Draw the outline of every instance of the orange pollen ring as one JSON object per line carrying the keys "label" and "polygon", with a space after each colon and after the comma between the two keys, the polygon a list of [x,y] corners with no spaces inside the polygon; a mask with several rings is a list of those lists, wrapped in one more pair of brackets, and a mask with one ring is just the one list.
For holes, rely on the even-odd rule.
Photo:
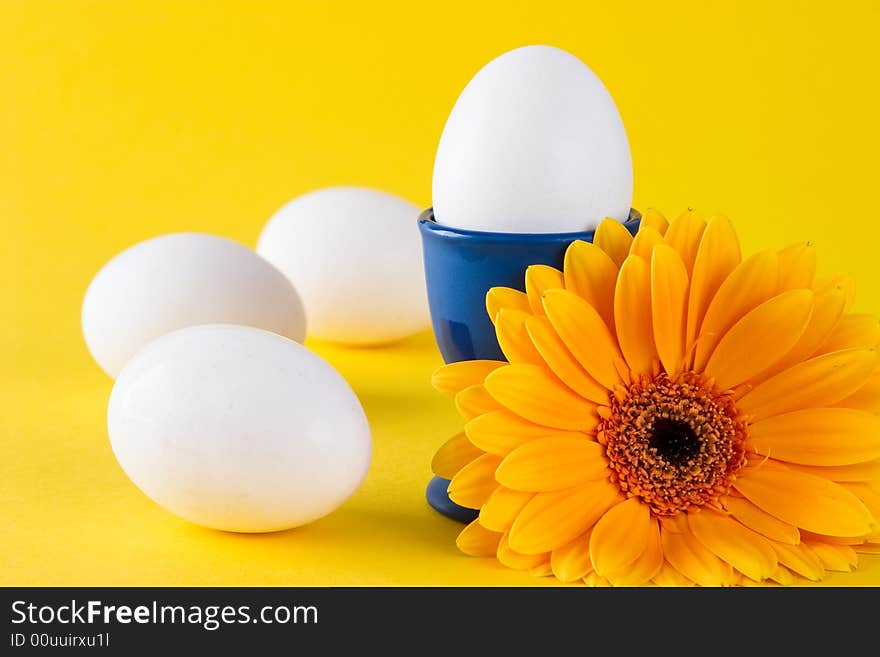
{"label": "orange pollen ring", "polygon": [[623,394],[613,397],[609,411],[599,425],[599,439],[605,447],[610,466],[612,479],[628,497],[639,496],[657,516],[670,516],[707,505],[719,507],[719,498],[728,493],[735,477],[746,461],[745,448],[747,425],[729,393],[722,393],[708,387],[698,375],[686,372],[671,380],[665,373],[636,381]]}

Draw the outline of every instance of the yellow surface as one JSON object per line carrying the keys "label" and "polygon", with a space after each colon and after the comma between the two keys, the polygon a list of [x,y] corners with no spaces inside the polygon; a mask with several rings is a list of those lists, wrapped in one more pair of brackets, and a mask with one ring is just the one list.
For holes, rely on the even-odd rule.
{"label": "yellow surface", "polygon": [[[431,453],[459,424],[448,401],[432,393],[427,378],[440,359],[428,334],[386,350],[319,349],[351,382],[363,400],[376,437],[373,467],[363,488],[339,511],[308,527],[273,535],[241,536],[204,530],[180,521],[153,504],[129,482],[114,461],[105,432],[105,405],[112,384],[90,360],[79,332],[80,303],[91,276],[118,250],[165,231],[196,230],[219,233],[253,245],[264,221],[287,199],[319,186],[352,182],[392,191],[428,207],[433,154],[446,116],[462,87],[483,64],[508,49],[530,43],[550,43],[575,52],[601,76],[616,99],[630,136],[635,166],[637,208],[655,206],[671,214],[690,204],[706,211],[724,211],[736,221],[747,251],[808,238],[818,243],[822,272],[849,270],[859,280],[858,310],[880,312],[880,223],[874,218],[880,136],[876,123],[880,84],[875,35],[880,15],[877,2],[798,3],[518,2],[105,2],[0,0],[0,288],[4,317],[0,330],[0,584],[546,584],[484,560],[461,557],[452,544],[458,525],[430,512],[422,500]],[[880,559],[873,558],[856,574],[831,577],[831,584],[880,584]]]}

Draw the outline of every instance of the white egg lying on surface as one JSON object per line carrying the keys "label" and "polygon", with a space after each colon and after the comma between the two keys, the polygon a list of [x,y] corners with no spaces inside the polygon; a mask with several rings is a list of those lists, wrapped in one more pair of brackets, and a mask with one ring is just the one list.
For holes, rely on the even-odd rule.
{"label": "white egg lying on surface", "polygon": [[108,409],[108,429],[113,452],[126,474],[142,491],[167,510],[197,524],[216,529],[241,532],[264,532],[291,528],[316,520],[337,508],[359,487],[367,472],[371,457],[370,429],[360,403],[348,384],[329,364],[303,346],[277,334],[248,327],[225,325],[189,327],[166,335],[148,345],[127,364],[115,382]]}
{"label": "white egg lying on surface", "polygon": [[354,187],[334,187],[315,191],[296,198],[277,211],[264,228],[259,238],[257,252],[286,274],[301,295],[309,322],[309,336],[335,342],[366,345],[390,342],[427,329],[430,324],[420,239],[417,225],[418,207],[393,195],[369,189]]}
{"label": "white egg lying on surface", "polygon": [[563,50],[548,46],[525,46],[501,55],[482,68],[461,93],[445,125],[436,154],[433,175],[433,207],[436,222],[453,227],[481,231],[525,233],[573,232],[593,229],[607,216],[626,222],[632,199],[633,176],[630,149],[623,123],[613,100],[600,79],[579,59]]}
{"label": "white egg lying on surface", "polygon": [[170,331],[200,324],[223,323],[248,325],[276,332],[301,342],[305,335],[305,315],[299,295],[284,275],[264,259],[243,245],[221,237],[198,233],[176,233],[158,237],[136,244],[111,259],[96,275],[88,287],[82,307],[82,329],[87,346],[94,359],[111,376],[116,376],[128,360],[147,343]]}

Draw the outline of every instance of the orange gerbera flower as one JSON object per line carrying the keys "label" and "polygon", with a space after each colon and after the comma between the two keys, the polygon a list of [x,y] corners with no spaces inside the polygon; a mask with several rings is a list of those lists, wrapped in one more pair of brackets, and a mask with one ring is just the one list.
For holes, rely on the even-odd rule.
{"label": "orange gerbera flower", "polygon": [[849,571],[857,562],[855,549],[880,552],[880,376],[876,346],[880,340],[880,324],[874,317],[849,313],[854,284],[847,275],[815,280],[815,249],[807,242],[741,259],[738,240],[730,221],[719,215],[706,221],[689,211],[669,223],[657,212],[647,212],[634,240],[622,225],[609,219],[597,229],[594,244],[576,240],[566,251],[563,271],[536,264],[525,272],[526,293],[495,287],[487,293],[487,307],[507,361],[467,361],[441,367],[432,378],[436,389],[451,395],[466,421],[464,432],[442,446],[432,462],[436,474],[450,479],[449,496],[458,504],[479,510],[479,517],[461,532],[457,544],[468,555],[495,555],[505,565],[568,581],[618,585],[667,584],[727,585],[771,580],[788,584],[795,575],[818,581],[827,570]]}

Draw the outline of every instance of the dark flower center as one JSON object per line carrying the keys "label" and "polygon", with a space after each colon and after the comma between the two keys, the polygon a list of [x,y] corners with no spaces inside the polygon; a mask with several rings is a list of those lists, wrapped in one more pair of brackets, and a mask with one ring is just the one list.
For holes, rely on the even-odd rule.
{"label": "dark flower center", "polygon": [[686,422],[679,420],[660,417],[655,419],[652,427],[649,432],[648,442],[650,447],[656,450],[657,455],[669,464],[676,466],[684,466],[699,453],[701,442],[690,425]]}
{"label": "dark flower center", "polygon": [[626,496],[638,496],[649,506],[655,516],[670,516],[706,505],[720,505],[719,499],[728,492],[738,472],[745,465],[745,444],[747,426],[729,393],[719,392],[697,374],[685,373],[671,379],[665,374],[638,379],[613,397],[607,412],[603,412],[597,437],[605,447],[612,479]]}

